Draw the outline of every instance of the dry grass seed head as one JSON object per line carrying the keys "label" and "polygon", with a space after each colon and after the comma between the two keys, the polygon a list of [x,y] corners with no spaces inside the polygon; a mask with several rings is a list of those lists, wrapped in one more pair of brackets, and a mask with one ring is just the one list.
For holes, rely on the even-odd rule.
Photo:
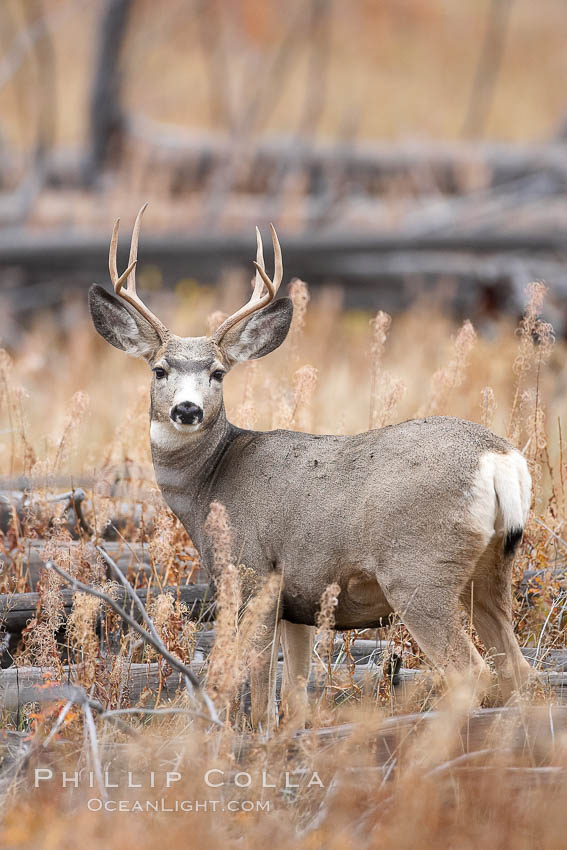
{"label": "dry grass seed head", "polygon": [[274,636],[276,607],[281,585],[281,576],[271,575],[255,593],[248,598],[246,604],[242,606],[242,590],[240,578],[247,570],[241,566],[238,570],[231,566],[223,574],[217,600],[217,615],[214,646],[210,656],[207,683],[221,704],[230,705],[234,700],[240,687],[250,670],[266,656]]}
{"label": "dry grass seed head", "polygon": [[[163,593],[156,596],[152,601],[149,607],[148,612],[157,631],[167,649],[173,654],[178,656],[182,661],[189,661],[194,648],[196,625],[187,621],[187,606],[175,598],[169,593]],[[146,657],[151,658],[159,657],[154,649],[148,645],[146,649]]]}
{"label": "dry grass seed head", "polygon": [[471,353],[477,339],[476,333],[471,323],[467,320],[463,324],[453,341],[454,354],[448,364],[437,371],[433,376],[431,382],[431,393],[428,402],[422,406],[418,414],[419,417],[437,415],[447,412],[447,403],[451,392],[462,384]]}
{"label": "dry grass seed head", "polygon": [[289,430],[293,428],[294,405],[290,400],[288,391],[282,382],[277,381],[271,377],[267,377],[264,383],[266,397],[272,398],[270,426],[272,430],[283,429]]}
{"label": "dry grass seed head", "polygon": [[391,326],[391,316],[383,311],[379,311],[374,318],[370,322],[372,333],[370,352],[372,360],[372,368],[376,369],[380,364],[384,354],[384,349],[386,342],[388,333]]}
{"label": "dry grass seed head", "polygon": [[491,429],[497,405],[496,404],[494,391],[491,386],[486,386],[481,391],[481,423],[487,428]]}
{"label": "dry grass seed head", "polygon": [[[10,448],[8,466],[4,469],[5,474],[12,474],[21,463],[24,472],[29,472],[35,463],[35,453],[27,437],[27,423],[23,408],[23,401],[28,395],[23,388],[17,385],[14,380],[14,361],[4,349],[0,349],[0,405],[6,412],[7,417]],[[0,454],[8,458],[8,453],[0,452]]]}
{"label": "dry grass seed head", "polygon": [[257,421],[257,413],[254,398],[254,393],[253,389],[255,376],[257,371],[257,362],[253,360],[245,364],[245,376],[244,391],[242,401],[238,408],[236,419],[237,424],[242,428],[247,429],[254,429]]}
{"label": "dry grass seed head", "polygon": [[[74,652],[76,661],[79,665],[79,679],[84,686],[89,687],[95,682],[100,649],[97,631],[97,623],[101,607],[101,600],[93,596],[79,592],[73,595],[73,607],[68,619],[66,631],[68,641]],[[113,583],[109,583],[102,588],[106,592],[115,592],[117,585]]]}
{"label": "dry grass seed head", "polygon": [[223,322],[228,316],[225,312],[218,310],[210,314],[207,318],[207,323],[208,333],[211,337],[215,331]]}
{"label": "dry grass seed head", "polygon": [[289,286],[289,293],[293,306],[293,316],[289,334],[289,350],[291,359],[295,359],[299,357],[299,346],[300,340],[305,328],[305,324],[307,309],[310,299],[310,295],[307,283],[295,277],[291,282]]}
{"label": "dry grass seed head", "polygon": [[299,430],[309,430],[311,426],[312,416],[312,404],[318,378],[318,370],[314,367],[308,364],[299,368],[294,374],[292,380],[294,392],[294,406],[292,420],[295,427]]}
{"label": "dry grass seed head", "polygon": [[19,663],[48,667],[52,666],[60,672],[62,668],[59,652],[57,645],[56,636],[64,621],[64,609],[63,600],[60,592],[62,581],[53,570],[46,570],[43,575],[39,586],[39,610],[35,617],[22,632],[22,644],[18,654]]}
{"label": "dry grass seed head", "polygon": [[90,504],[84,512],[86,514],[88,523],[95,533],[95,538],[98,540],[103,537],[106,529],[108,528],[113,516],[114,505],[111,497],[112,491],[112,486],[108,480],[103,474],[100,473],[95,475],[95,482],[90,494]]}
{"label": "dry grass seed head", "polygon": [[237,634],[238,618],[242,600],[239,571],[235,565],[229,563],[223,569],[217,582],[215,641],[209,657],[209,664],[207,678],[207,686],[218,700],[220,704],[230,705],[240,681],[239,671]]}
{"label": "dry grass seed head", "polygon": [[319,649],[319,654],[329,660],[333,652],[334,640],[335,610],[338,605],[338,598],[341,591],[340,585],[336,583],[332,583],[325,588],[321,597],[320,608],[316,618],[317,631],[316,638]]}
{"label": "dry grass seed head", "polygon": [[259,589],[247,601],[239,623],[239,639],[241,660],[241,664],[248,664],[247,660],[252,658],[251,654],[263,652],[267,642],[271,642],[273,635],[266,632],[275,621],[275,617],[270,616],[276,611],[278,596],[281,589],[281,576],[273,574],[264,581]]}
{"label": "dry grass seed head", "polygon": [[370,428],[381,428],[393,422],[398,406],[406,391],[406,386],[402,381],[386,372],[383,372],[377,381],[375,390],[373,394],[373,407],[371,411],[370,424]]}
{"label": "dry grass seed head", "polygon": [[213,558],[213,567],[215,574],[221,572],[223,568],[232,563],[233,538],[233,534],[226,509],[219,501],[213,501],[210,506],[210,510],[205,522],[204,527],[205,534],[210,538]]}
{"label": "dry grass seed head", "polygon": [[[553,328],[550,324],[542,321],[540,317],[548,287],[540,282],[533,282],[527,288],[527,304],[517,331],[519,340],[518,351],[512,368],[516,377],[516,386],[510,414],[507,435],[516,446],[520,444],[523,420],[522,411],[522,400],[526,391],[525,383],[529,374],[533,369],[536,392],[536,408],[540,407],[539,392],[539,379],[542,366],[546,364],[550,358],[554,342]],[[534,439],[536,448],[532,450],[537,452],[538,440],[537,412],[534,421],[526,424],[525,429],[529,437]]]}
{"label": "dry grass seed head", "polygon": [[396,409],[406,390],[404,383],[397,378],[389,374],[383,367],[384,352],[388,334],[391,326],[391,316],[380,310],[371,322],[372,334],[370,348],[371,376],[369,429],[380,428],[391,422],[394,416]]}
{"label": "dry grass seed head", "polygon": [[77,391],[73,396],[70,409],[65,421],[61,435],[57,445],[52,467],[52,473],[56,475],[63,463],[69,456],[72,450],[72,440],[87,410],[89,403],[89,396],[83,391]]}
{"label": "dry grass seed head", "polygon": [[172,512],[165,504],[161,495],[156,493],[152,525],[152,532],[149,546],[151,559],[155,566],[159,565],[162,574],[166,574],[172,567],[176,553],[176,544],[178,520]]}

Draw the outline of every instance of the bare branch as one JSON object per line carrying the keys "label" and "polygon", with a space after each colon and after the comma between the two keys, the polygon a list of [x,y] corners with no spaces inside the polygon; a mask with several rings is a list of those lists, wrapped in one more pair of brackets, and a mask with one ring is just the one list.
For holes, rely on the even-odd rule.
{"label": "bare branch", "polygon": [[111,569],[126,590],[128,595],[132,600],[139,611],[144,622],[147,625],[150,632],[156,641],[161,642],[160,638],[151,619],[148,614],[146,608],[126,577],[122,572],[114,561],[107,553],[102,546],[96,546],[97,550],[105,562]]}
{"label": "bare branch", "polygon": [[74,590],[91,595],[102,600],[114,610],[119,616],[166,660],[168,664],[183,675],[189,692],[193,689],[204,703],[211,719],[216,725],[221,725],[218,715],[210,698],[202,687],[197,677],[189,667],[169,652],[159,637],[156,639],[153,634],[147,631],[111,597],[102,591],[92,587],[74,578],[50,560],[45,565],[52,569]]}
{"label": "bare branch", "polygon": [[112,720],[122,715],[134,715],[138,714],[153,715],[188,715],[202,718],[208,721],[211,719],[202,713],[194,710],[180,707],[173,707],[151,708],[150,707],[135,707],[111,710],[105,712],[100,715],[102,719],[107,719]]}
{"label": "bare branch", "polygon": [[103,779],[96,729],[90,704],[87,700],[83,705],[83,712],[85,719],[86,728],[88,732],[93,761],[94,771],[101,796],[105,801],[108,797]]}

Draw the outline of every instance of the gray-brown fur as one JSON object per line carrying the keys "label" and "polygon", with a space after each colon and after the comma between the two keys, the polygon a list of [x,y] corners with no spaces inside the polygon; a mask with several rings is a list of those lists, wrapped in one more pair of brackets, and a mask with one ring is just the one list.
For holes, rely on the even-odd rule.
{"label": "gray-brown fur", "polygon": [[[287,431],[258,432],[243,431],[228,424],[222,410],[207,436],[206,450],[200,445],[171,452],[151,446],[156,476],[165,499],[190,533],[206,565],[210,564],[209,543],[202,530],[212,500],[220,501],[228,511],[240,560],[264,575],[275,569],[284,572],[284,618],[313,626],[322,592],[332,581],[343,587],[336,615],[337,628],[370,627],[394,610],[383,596],[367,605],[350,600],[346,584],[353,573],[388,588],[409,563],[413,567],[407,580],[421,583],[426,566],[443,559],[451,563],[451,582],[454,578],[454,565],[465,558],[464,572],[469,567],[471,538],[465,517],[457,529],[458,517],[463,514],[480,454],[488,450],[508,451],[506,442],[478,425],[461,420],[443,417],[412,421],[351,437],[319,436]],[[447,465],[454,469],[455,475],[447,480]],[[175,480],[171,482],[170,470],[175,469]]]}
{"label": "gray-brown fur", "polygon": [[[487,670],[459,622],[458,606],[471,600],[471,584],[484,638],[500,652],[501,687],[507,695],[528,673],[511,628],[510,555],[503,550],[510,527],[485,535],[477,485],[482,458],[513,454],[510,444],[478,424],[444,416],[415,420],[354,436],[321,436],[285,431],[260,432],[238,429],[226,420],[220,382],[211,378],[211,370],[268,353],[284,340],[292,316],[288,298],[277,301],[230,331],[219,350],[209,338],[185,339],[171,335],[162,343],[143,319],[98,288],[91,288],[90,304],[96,329],[113,344],[145,357],[154,369],[157,364],[168,369],[167,379],[152,379],[152,453],[157,481],[166,501],[190,534],[206,567],[212,568],[211,543],[203,530],[212,500],[221,502],[229,514],[239,560],[263,577],[274,571],[282,575],[282,598],[277,612],[287,630],[285,640],[302,659],[289,673],[289,688],[306,670],[308,652],[301,652],[317,614],[322,593],[331,582],[341,587],[336,615],[337,629],[377,626],[395,610],[437,668],[472,666],[482,678]],[[174,430],[170,418],[171,405],[188,379],[199,382],[196,391],[203,404],[203,423]],[[269,654],[264,669],[255,672],[257,696],[252,705],[256,723],[265,719]],[[510,481],[508,497],[517,498]],[[131,323],[140,329],[139,342]],[[296,701],[304,705],[304,693]]]}

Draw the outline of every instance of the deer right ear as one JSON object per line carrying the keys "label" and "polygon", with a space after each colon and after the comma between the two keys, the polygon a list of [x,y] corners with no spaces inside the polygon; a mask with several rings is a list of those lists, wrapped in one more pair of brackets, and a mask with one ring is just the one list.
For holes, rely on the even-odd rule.
{"label": "deer right ear", "polygon": [[226,359],[232,364],[262,357],[270,353],[282,344],[286,337],[291,323],[293,312],[293,305],[290,298],[284,297],[272,302],[266,307],[259,311],[254,313],[244,322],[235,326],[227,332],[221,344]]}
{"label": "deer right ear", "polygon": [[131,309],[120,299],[109,293],[102,287],[95,284],[90,287],[88,298],[90,314],[95,328],[100,335],[113,346],[131,355],[151,359],[161,344],[161,339],[153,326],[135,311]]}

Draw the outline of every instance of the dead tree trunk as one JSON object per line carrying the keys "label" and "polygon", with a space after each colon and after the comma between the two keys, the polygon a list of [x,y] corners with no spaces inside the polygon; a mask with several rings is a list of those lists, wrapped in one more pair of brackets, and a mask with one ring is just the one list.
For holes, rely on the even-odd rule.
{"label": "dead tree trunk", "polygon": [[89,134],[88,149],[83,168],[83,180],[88,187],[93,185],[108,162],[119,157],[125,122],[121,102],[121,83],[120,60],[121,50],[127,30],[133,0],[107,0],[102,14],[99,32],[93,83],[91,92],[89,110]]}

